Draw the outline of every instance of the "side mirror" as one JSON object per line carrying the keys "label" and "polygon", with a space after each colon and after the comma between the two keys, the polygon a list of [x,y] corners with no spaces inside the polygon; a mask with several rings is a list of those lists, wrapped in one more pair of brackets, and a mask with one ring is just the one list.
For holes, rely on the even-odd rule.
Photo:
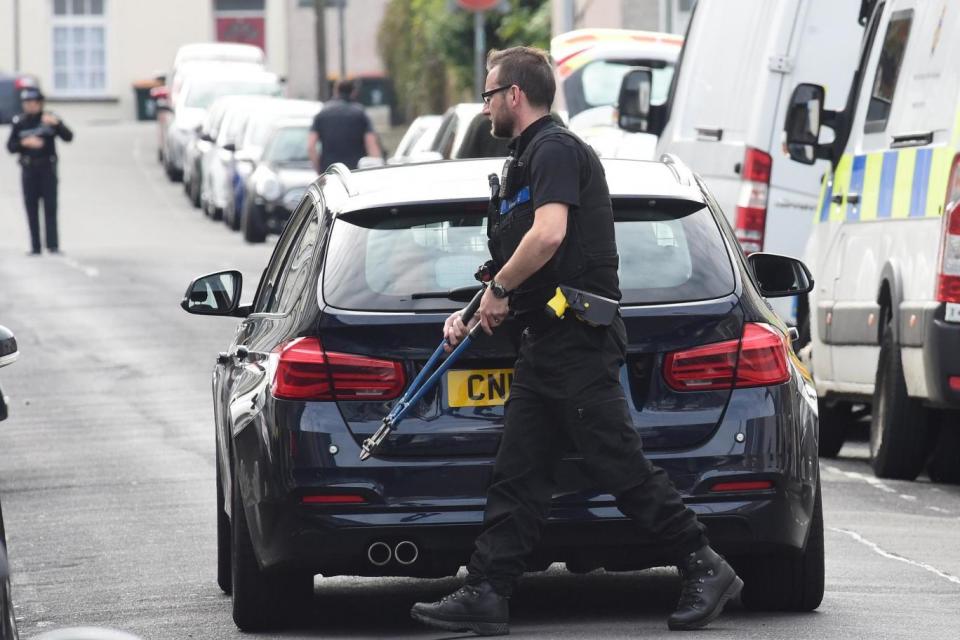
{"label": "side mirror", "polygon": [[649,128],[649,121],[651,105],[652,71],[643,67],[629,70],[622,80],[617,104],[618,114],[618,124],[621,129],[632,132],[647,132]]}
{"label": "side mirror", "polygon": [[786,256],[759,252],[746,257],[748,262],[759,285],[761,295],[767,298],[784,297],[805,294],[812,290],[814,281],[806,265],[800,260]]}
{"label": "side mirror", "polygon": [[206,133],[202,133],[199,135],[199,139],[205,142],[213,143],[214,141],[213,137],[210,135]]}
{"label": "side mirror", "polygon": [[235,270],[228,270],[200,277],[192,281],[188,287],[180,306],[189,313],[199,315],[229,316],[237,315],[242,287],[242,274]]}
{"label": "side mirror", "polygon": [[813,164],[818,156],[820,130],[824,120],[824,107],[825,89],[819,85],[804,83],[796,86],[791,96],[785,120],[784,129],[788,153],[793,160],[806,164]]}
{"label": "side mirror", "polygon": [[228,143],[223,146],[223,150],[227,151],[231,153],[235,153],[237,149],[236,150],[236,145],[233,143]]}
{"label": "side mirror", "polygon": [[6,366],[16,361],[19,355],[17,342],[12,332],[4,326],[0,325],[0,367]]}

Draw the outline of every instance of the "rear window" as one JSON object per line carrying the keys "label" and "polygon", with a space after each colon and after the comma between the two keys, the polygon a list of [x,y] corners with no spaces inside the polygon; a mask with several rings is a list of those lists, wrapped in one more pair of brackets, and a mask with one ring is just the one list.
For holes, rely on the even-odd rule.
{"label": "rear window", "polygon": [[[323,296],[327,303],[337,308],[364,311],[442,311],[458,309],[463,303],[442,297],[443,293],[457,288],[478,286],[473,276],[478,266],[488,259],[485,203],[449,204],[359,212],[339,217],[334,224],[323,276]],[[708,209],[703,206],[692,212],[689,203],[651,208],[625,201],[615,204],[617,241],[620,258],[620,283],[623,305],[669,303],[722,297],[734,291],[734,276],[722,236]]]}

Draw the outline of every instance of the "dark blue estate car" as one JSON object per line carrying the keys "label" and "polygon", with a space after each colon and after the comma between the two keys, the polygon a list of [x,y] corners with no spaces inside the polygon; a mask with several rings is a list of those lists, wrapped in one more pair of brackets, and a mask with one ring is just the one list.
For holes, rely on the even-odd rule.
{"label": "dark blue estate car", "polygon": [[[476,291],[475,270],[486,258],[486,175],[499,172],[502,160],[478,160],[389,167],[353,172],[335,166],[312,185],[282,233],[250,306],[240,306],[241,274],[229,270],[191,282],[182,306],[192,313],[243,317],[230,350],[220,355],[213,377],[216,425],[220,587],[233,594],[234,619],[242,630],[282,624],[284,606],[310,599],[314,574],[449,576],[467,561],[483,515],[485,493],[499,441],[515,350],[510,326],[477,341],[433,393],[427,395],[371,460],[359,462],[360,448],[440,341],[442,321]],[[674,158],[662,162],[604,161],[617,221],[623,316],[629,336],[628,358],[620,374],[650,458],[663,467],[708,528],[712,542],[734,562],[745,581],[744,603],[753,609],[812,610],[823,594],[823,530],[818,471],[816,393],[790,346],[789,332],[762,297],[803,292],[811,286],[806,268],[797,260],[760,253],[745,259],[723,215],[701,181]],[[653,541],[640,539],[611,496],[592,489],[572,449],[557,472],[554,504],[531,570],[562,560],[571,571],[637,569],[669,563]]]}

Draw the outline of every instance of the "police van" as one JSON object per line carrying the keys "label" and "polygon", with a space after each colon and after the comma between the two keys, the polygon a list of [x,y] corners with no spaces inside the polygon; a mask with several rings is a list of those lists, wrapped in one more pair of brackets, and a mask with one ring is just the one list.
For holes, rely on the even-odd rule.
{"label": "police van", "polygon": [[[825,88],[805,83],[794,88],[785,120],[785,139],[791,158],[809,166],[822,159],[825,172],[806,257],[817,281],[809,299],[810,363],[820,399],[820,455],[837,455],[858,402],[866,405],[871,411],[870,450],[873,468],[879,477],[914,479],[929,460],[928,471],[935,482],[960,480],[960,82],[960,2],[951,0],[864,0],[859,11],[865,30],[859,62],[845,107],[838,111],[824,110]],[[829,134],[820,136],[821,126],[834,130],[832,141]]]}

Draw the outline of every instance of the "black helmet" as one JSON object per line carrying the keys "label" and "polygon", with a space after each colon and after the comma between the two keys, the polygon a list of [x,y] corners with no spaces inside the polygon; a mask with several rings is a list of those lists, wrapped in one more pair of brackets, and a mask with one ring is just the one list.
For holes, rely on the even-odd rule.
{"label": "black helmet", "polygon": [[40,101],[44,100],[44,96],[40,89],[36,87],[26,87],[21,90],[20,95],[20,100],[23,101],[35,100]]}

